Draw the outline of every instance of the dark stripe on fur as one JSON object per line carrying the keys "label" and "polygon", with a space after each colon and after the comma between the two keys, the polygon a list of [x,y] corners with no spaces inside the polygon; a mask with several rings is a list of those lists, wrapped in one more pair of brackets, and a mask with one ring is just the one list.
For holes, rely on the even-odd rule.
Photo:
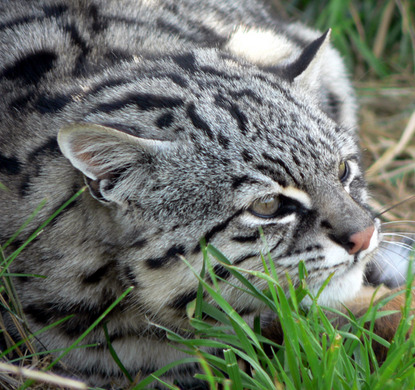
{"label": "dark stripe on fur", "polygon": [[232,240],[237,242],[244,243],[249,242],[253,242],[257,241],[260,237],[260,236],[259,232],[249,236],[238,236],[232,237]]}
{"label": "dark stripe on fur", "polygon": [[174,117],[172,113],[168,112],[169,113],[165,113],[158,117],[156,121],[156,126],[160,128],[163,128],[168,127],[172,125],[174,121]]}
{"label": "dark stripe on fur", "polygon": [[210,242],[213,237],[218,233],[223,230],[227,228],[228,224],[235,218],[239,216],[244,210],[239,210],[223,222],[217,225],[205,234],[205,237],[206,243]]}
{"label": "dark stripe on fur", "polygon": [[173,299],[169,305],[172,308],[180,311],[185,309],[187,304],[193,300],[196,299],[197,293],[197,291],[191,290],[189,291],[181,294],[177,296]]}
{"label": "dark stripe on fur", "polygon": [[[213,271],[216,276],[225,280],[229,278],[231,275],[230,271],[220,264],[218,264],[213,267]],[[210,284],[213,284],[210,274],[207,274],[206,278],[206,282]]]}
{"label": "dark stripe on fur", "polygon": [[144,93],[129,93],[127,96],[119,100],[115,100],[111,102],[99,104],[93,112],[103,112],[107,113],[118,110],[124,108],[129,105],[135,105],[140,109],[146,111],[154,109],[167,108],[173,108],[181,106],[184,104],[183,100],[180,98],[168,97],[161,95],[156,95]]}
{"label": "dark stripe on fur", "polygon": [[37,111],[43,114],[55,113],[61,110],[68,104],[72,101],[72,97],[73,96],[69,95],[58,94],[53,96],[44,95],[40,95],[34,103],[34,106]]}
{"label": "dark stripe on fur", "polygon": [[187,109],[187,113],[189,116],[194,126],[199,129],[203,131],[203,132],[209,139],[213,140],[214,138],[213,133],[208,124],[196,113],[195,106],[192,102],[188,107]]}
{"label": "dark stripe on fur", "polygon": [[23,83],[36,85],[53,67],[53,65],[57,58],[56,54],[52,52],[44,50],[42,50],[35,53],[27,55],[27,56],[4,68],[0,75],[0,78],[5,78],[11,80],[16,80],[20,79]]}
{"label": "dark stripe on fur", "polygon": [[262,155],[264,158],[276,164],[282,168],[285,172],[292,180],[297,186],[298,187],[300,187],[300,185],[296,178],[295,178],[291,172],[291,171],[284,161],[277,157],[278,158],[275,158],[264,152]]}
{"label": "dark stripe on fur", "polygon": [[255,166],[255,170],[256,169],[263,174],[271,178],[278,183],[283,187],[289,186],[287,181],[281,174],[270,167],[266,165],[259,164]]}
{"label": "dark stripe on fur", "polygon": [[154,258],[146,259],[146,263],[149,268],[154,269],[158,269],[169,264],[172,260],[176,260],[178,259],[178,255],[185,255],[186,251],[184,246],[182,245],[178,245],[172,247],[167,251],[165,256],[157,258]]}
{"label": "dark stripe on fur", "polygon": [[0,155],[0,172],[4,173],[8,175],[16,175],[20,173],[21,171],[21,164],[17,158],[15,157],[7,157],[1,154]]}
{"label": "dark stripe on fur", "polygon": [[106,264],[102,266],[92,273],[86,276],[82,281],[82,283],[87,284],[96,284],[98,283],[106,276],[112,271],[115,265],[115,261],[111,261]]}

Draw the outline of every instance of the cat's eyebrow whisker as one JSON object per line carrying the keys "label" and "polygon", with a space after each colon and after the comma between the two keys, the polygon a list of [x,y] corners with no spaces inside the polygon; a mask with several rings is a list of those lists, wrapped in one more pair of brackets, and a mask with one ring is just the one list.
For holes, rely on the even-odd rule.
{"label": "cat's eyebrow whisker", "polygon": [[378,218],[379,217],[385,213],[405,203],[415,199],[415,195],[413,195],[409,197],[387,208],[383,210],[376,214],[375,214],[374,218]]}

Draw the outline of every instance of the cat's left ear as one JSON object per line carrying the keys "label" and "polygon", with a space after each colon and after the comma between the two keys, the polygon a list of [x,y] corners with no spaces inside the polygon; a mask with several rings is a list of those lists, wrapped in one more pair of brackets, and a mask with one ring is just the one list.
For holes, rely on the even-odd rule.
{"label": "cat's left ear", "polygon": [[71,163],[77,169],[83,173],[91,194],[96,199],[101,202],[109,202],[122,203],[128,191],[128,182],[127,177],[131,167],[135,167],[137,171],[142,172],[142,178],[155,169],[154,161],[159,155],[168,153],[172,148],[172,142],[136,137],[116,129],[91,123],[75,123],[62,128],[58,135],[58,144],[63,154]]}
{"label": "cat's left ear", "polygon": [[321,76],[321,72],[325,61],[331,33],[331,29],[328,29],[322,36],[315,40],[305,47],[299,57],[293,62],[285,67],[283,71],[283,76],[290,82],[303,87],[308,90],[312,90],[318,87],[318,83]]}

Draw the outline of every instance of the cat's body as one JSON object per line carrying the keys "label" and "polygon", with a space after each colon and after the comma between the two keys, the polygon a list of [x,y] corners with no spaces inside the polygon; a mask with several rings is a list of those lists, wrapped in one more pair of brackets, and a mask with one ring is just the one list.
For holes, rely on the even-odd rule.
{"label": "cat's body", "polygon": [[[46,197],[47,203],[8,249],[6,255],[19,246],[36,228],[86,183],[89,188],[50,224],[12,263],[13,272],[44,274],[47,278],[16,277],[16,288],[32,332],[73,313],[75,317],[38,337],[45,348],[50,350],[68,346],[130,285],[136,288],[108,317],[109,338],[126,368],[133,376],[141,371],[143,376],[182,356],[150,322],[177,329],[186,324],[185,307],[195,296],[198,282],[179,256],[183,254],[198,272],[203,264],[198,241],[203,237],[226,254],[233,263],[245,268],[261,270],[260,254],[267,251],[257,231],[261,225],[276,268],[282,276],[287,270],[295,283],[299,261],[303,259],[310,274],[309,285],[316,291],[332,272],[336,273],[322,297],[323,303],[332,304],[350,298],[360,289],[364,267],[378,243],[378,229],[368,210],[366,190],[355,131],[356,117],[353,93],[338,54],[327,45],[328,38],[299,25],[276,21],[261,3],[254,1],[94,1],[17,1],[0,3],[0,180],[10,191],[0,191],[0,243],[4,243]],[[122,386],[122,374],[108,351],[101,326],[88,335],[84,343],[98,343],[98,347],[76,350],[65,358],[71,373],[103,386],[119,378]],[[223,295],[242,313],[258,312],[261,307],[249,297],[223,283]],[[190,385],[194,367],[171,373],[185,387]],[[216,273],[227,280],[229,272],[214,262]]]}

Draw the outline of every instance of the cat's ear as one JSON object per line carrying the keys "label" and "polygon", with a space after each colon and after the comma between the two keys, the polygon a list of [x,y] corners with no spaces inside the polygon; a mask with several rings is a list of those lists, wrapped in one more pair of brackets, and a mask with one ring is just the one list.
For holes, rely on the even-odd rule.
{"label": "cat's ear", "polygon": [[321,72],[326,59],[327,49],[330,39],[331,29],[329,29],[320,37],[315,40],[305,47],[299,57],[293,62],[285,67],[283,71],[283,76],[291,82],[311,90],[317,88],[318,82],[321,76]]}
{"label": "cat's ear", "polygon": [[58,132],[58,144],[64,156],[70,161],[72,165],[84,174],[92,196],[101,201],[108,202],[121,202],[122,198],[115,188],[125,177],[128,169],[134,165],[145,164],[151,164],[152,158],[156,155],[164,152],[171,147],[172,142],[139,138],[115,129],[99,125],[86,123],[76,123],[65,127]]}

